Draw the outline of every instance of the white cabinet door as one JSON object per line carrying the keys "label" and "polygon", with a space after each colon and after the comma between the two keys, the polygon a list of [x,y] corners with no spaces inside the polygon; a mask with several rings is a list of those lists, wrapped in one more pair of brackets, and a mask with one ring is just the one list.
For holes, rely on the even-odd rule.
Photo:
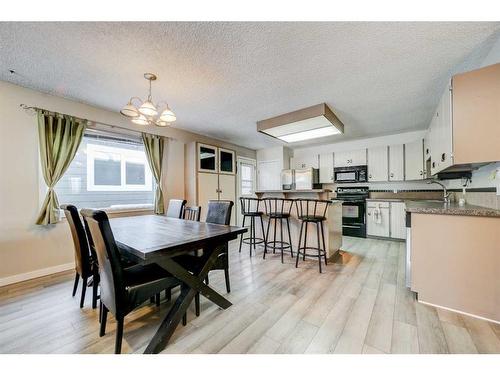
{"label": "white cabinet door", "polygon": [[389,146],[389,181],[400,181],[404,180],[404,147],[401,143],[401,145],[393,145]]}
{"label": "white cabinet door", "polygon": [[388,180],[388,146],[382,146],[380,147],[368,148],[368,182],[384,181]]}
{"label": "white cabinet door", "polygon": [[319,168],[318,154],[314,154],[312,155],[304,155],[294,156],[292,159],[292,168],[294,169],[315,168]]}
{"label": "white cabinet door", "polygon": [[413,142],[405,144],[405,180],[420,180],[424,178],[424,169],[423,140],[419,139]]}
{"label": "white cabinet door", "polygon": [[281,164],[279,160],[271,160],[269,161],[262,161],[258,162],[257,167],[258,190],[281,190]]}
{"label": "white cabinet door", "polygon": [[319,157],[319,182],[322,183],[333,183],[334,181],[333,168],[333,153],[326,153],[324,154],[320,154]]}
{"label": "white cabinet door", "polygon": [[439,117],[437,123],[437,138],[436,143],[438,148],[435,156],[436,165],[435,169],[436,173],[441,171],[447,168],[453,164],[452,155],[452,132],[451,99],[451,92],[448,87],[441,98],[438,109]]}
{"label": "white cabinet door", "polygon": [[[219,177],[219,200],[229,200],[235,202],[236,198],[236,177],[233,175],[228,175],[221,174]],[[235,220],[236,216],[235,209],[236,206],[233,206],[233,211],[231,217],[231,225],[235,225]]]}
{"label": "white cabinet door", "polygon": [[345,167],[350,166],[351,155],[350,151],[342,151],[338,152],[334,152],[334,167]]}
{"label": "white cabinet door", "polygon": [[205,221],[207,210],[209,200],[215,200],[219,199],[219,188],[218,179],[219,175],[214,173],[198,173],[198,200],[197,204],[201,207],[201,215],[200,220]]}
{"label": "white cabinet door", "polygon": [[343,167],[354,166],[365,165],[367,164],[366,153],[366,149],[362,149],[358,150],[344,151],[334,152],[334,167]]}
{"label": "white cabinet door", "polygon": [[406,223],[405,202],[390,202],[390,234],[391,238],[406,239]]}
{"label": "white cabinet door", "polygon": [[367,234],[371,236],[385,237],[389,237],[390,231],[389,212],[389,208],[380,208],[380,217],[377,221],[375,211],[378,210],[374,207],[367,207]]}

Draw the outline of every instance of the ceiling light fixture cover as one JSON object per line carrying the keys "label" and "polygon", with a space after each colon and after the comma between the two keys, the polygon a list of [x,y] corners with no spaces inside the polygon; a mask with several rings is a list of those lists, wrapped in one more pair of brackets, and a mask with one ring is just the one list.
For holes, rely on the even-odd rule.
{"label": "ceiling light fixture cover", "polygon": [[257,131],[279,139],[285,142],[290,143],[304,141],[312,139],[344,133],[344,125],[326,104],[324,103],[309,107],[268,119],[257,122]]}
{"label": "ceiling light fixture cover", "polygon": [[[157,75],[150,73],[145,73],[144,78],[149,81],[149,93],[147,99],[143,101],[140,97],[132,97],[126,105],[121,109],[120,113],[125,116],[131,119],[132,122],[139,125],[156,125],[162,127],[169,126],[172,122],[176,121],[176,117],[167,104],[165,109],[161,113],[160,117],[158,118],[159,109],[159,104],[156,105],[153,103],[151,91],[152,81],[157,80]],[[133,104],[134,101],[139,102],[138,106]]]}

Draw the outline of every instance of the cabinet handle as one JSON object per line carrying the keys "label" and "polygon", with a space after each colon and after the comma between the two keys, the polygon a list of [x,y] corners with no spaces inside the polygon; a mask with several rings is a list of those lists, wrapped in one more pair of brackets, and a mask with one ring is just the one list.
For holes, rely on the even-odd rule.
{"label": "cabinet handle", "polygon": [[426,149],[426,154],[429,154],[429,148]]}
{"label": "cabinet handle", "polygon": [[435,162],[432,162],[432,167],[435,168]]}
{"label": "cabinet handle", "polygon": [[394,173],[392,173],[391,172],[390,177],[394,177]]}
{"label": "cabinet handle", "polygon": [[419,175],[423,175],[423,171],[418,172],[421,174]]}
{"label": "cabinet handle", "polygon": [[372,176],[373,175],[369,174],[369,179],[373,178],[372,177]]}
{"label": "cabinet handle", "polygon": [[446,157],[446,154],[444,153],[442,153],[441,157],[441,161],[444,162]]}

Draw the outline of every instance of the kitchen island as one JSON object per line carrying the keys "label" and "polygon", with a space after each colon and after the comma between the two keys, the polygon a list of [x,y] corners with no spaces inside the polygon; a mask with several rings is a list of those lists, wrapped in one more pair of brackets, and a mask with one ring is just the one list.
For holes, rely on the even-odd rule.
{"label": "kitchen island", "polygon": [[[326,216],[327,220],[324,223],[324,230],[327,258],[331,260],[335,258],[342,246],[342,201],[333,199],[327,210]],[[278,190],[256,191],[257,198],[262,198],[271,197],[275,198],[300,199],[298,198],[313,199],[328,200],[332,191],[328,189],[313,189],[309,190]],[[294,203],[291,214],[290,226],[293,250],[295,255],[297,250],[299,241],[299,233],[301,224],[297,217],[297,209]],[[317,241],[316,230],[313,224],[309,224],[308,231],[307,246],[317,246]],[[288,242],[288,238],[285,226],[283,232],[284,241]],[[278,224],[276,238],[279,239],[281,231]],[[267,228],[267,216],[264,214],[264,228]],[[274,237],[272,224],[269,233],[270,238]],[[264,205],[262,204],[260,209],[264,212]],[[299,261],[299,268],[301,263]]]}
{"label": "kitchen island", "polygon": [[410,244],[411,290],[417,293],[420,302],[483,318],[491,321],[500,322],[500,210],[470,205],[459,206],[455,203],[447,203],[432,201],[406,201],[407,225],[411,230]]}

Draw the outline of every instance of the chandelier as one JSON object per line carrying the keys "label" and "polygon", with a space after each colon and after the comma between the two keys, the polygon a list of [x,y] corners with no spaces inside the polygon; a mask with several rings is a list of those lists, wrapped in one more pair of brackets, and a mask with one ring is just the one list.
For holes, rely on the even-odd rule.
{"label": "chandelier", "polygon": [[[160,113],[159,109],[162,103],[154,104],[152,99],[151,90],[152,81],[156,81],[157,75],[150,73],[145,73],[144,78],[149,81],[149,95],[145,101],[138,97],[132,97],[126,105],[121,109],[120,113],[125,116],[131,119],[132,122],[139,125],[155,125],[163,127],[169,125],[176,120],[176,116],[170,109],[167,103],[163,103],[167,106]],[[138,105],[133,104],[134,100]]]}

